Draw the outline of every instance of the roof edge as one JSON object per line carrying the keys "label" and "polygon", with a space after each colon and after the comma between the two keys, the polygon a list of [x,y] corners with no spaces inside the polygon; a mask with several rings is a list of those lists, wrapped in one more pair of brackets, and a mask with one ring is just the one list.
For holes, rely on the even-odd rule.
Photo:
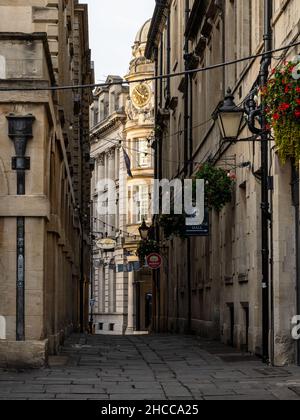
{"label": "roof edge", "polygon": [[166,11],[167,12],[171,4],[172,0],[156,0],[156,4],[149,31],[147,43],[145,53],[145,57],[153,61],[154,51],[157,46],[157,36],[160,30],[161,26],[163,22],[167,17]]}

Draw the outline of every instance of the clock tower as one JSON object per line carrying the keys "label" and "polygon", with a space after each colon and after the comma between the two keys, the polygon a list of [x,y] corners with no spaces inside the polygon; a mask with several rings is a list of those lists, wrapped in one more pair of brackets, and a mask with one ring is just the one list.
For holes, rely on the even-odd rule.
{"label": "clock tower", "polygon": [[[126,107],[127,120],[124,135],[126,140],[123,144],[130,158],[132,177],[127,177],[127,232],[132,235],[125,239],[125,251],[131,261],[137,259],[137,250],[140,240],[139,228],[144,220],[150,226],[152,222],[152,188],[154,172],[154,159],[152,145],[154,133],[154,91],[155,83],[151,79],[154,75],[154,63],[145,58],[145,51],[151,20],[148,20],[138,32],[132,50],[133,57],[130,63],[129,73],[125,77],[130,84]],[[152,273],[144,266],[141,270],[128,273],[128,324],[126,333],[130,334],[136,331],[145,331],[151,327],[152,289]]]}
{"label": "clock tower", "polygon": [[[154,76],[154,63],[145,58],[145,51],[148,33],[150,26],[151,20],[149,20],[141,28],[136,37],[132,50],[133,58],[130,64],[129,72],[125,78],[130,82],[130,89],[127,107],[127,112],[129,120],[128,128],[135,127],[144,128],[149,127],[149,131],[153,130],[154,120],[154,83],[152,80],[146,81]],[[141,82],[141,80],[146,80],[145,82]]]}

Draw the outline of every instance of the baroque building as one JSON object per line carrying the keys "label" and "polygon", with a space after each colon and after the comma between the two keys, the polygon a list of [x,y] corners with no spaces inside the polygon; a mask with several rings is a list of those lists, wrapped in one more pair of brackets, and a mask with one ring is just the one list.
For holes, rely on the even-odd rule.
{"label": "baroque building", "polygon": [[[154,69],[151,61],[145,59],[144,55],[150,21],[147,21],[137,34],[133,48],[133,57],[126,80],[130,82],[129,87],[121,86],[122,77],[108,76],[107,87],[97,89],[94,94],[94,102],[91,108],[91,140],[92,146],[91,155],[95,162],[92,180],[93,220],[94,250],[93,254],[94,264],[93,286],[91,292],[92,299],[91,318],[97,334],[129,334],[148,330],[151,324],[152,284],[151,273],[145,268],[140,268],[136,253],[140,238],[138,229],[144,220],[151,223],[151,187],[153,175],[153,163],[151,141],[154,125],[154,99],[152,83],[139,83],[134,81],[153,76]],[[109,184],[115,185],[114,195],[110,195]]]}
{"label": "baroque building", "polygon": [[[122,246],[126,229],[126,220],[125,215],[121,215],[120,211],[126,197],[125,182],[127,174],[123,155],[120,145],[123,139],[126,120],[125,108],[128,96],[128,87],[114,85],[106,88],[98,88],[94,93],[94,102],[91,108],[91,156],[95,163],[92,180],[93,224],[93,233],[95,240],[93,251],[94,271],[93,284],[91,289],[93,314],[91,319],[95,326],[95,333],[114,334],[123,334],[126,329],[127,319],[126,315],[125,298],[127,291],[127,273],[117,273],[115,267],[124,263],[124,251]],[[109,76],[107,80],[108,85],[123,80],[119,77]],[[113,183],[116,189],[114,197],[109,193],[109,182]],[[106,239],[113,240],[112,246]],[[96,239],[100,239],[100,246]]]}
{"label": "baroque building", "polygon": [[86,330],[88,323],[88,291],[90,272],[90,186],[91,169],[89,139],[89,108],[92,98],[90,89],[50,90],[54,86],[90,84],[94,81],[90,58],[87,7],[76,0],[38,1],[21,1],[15,2],[0,0],[1,21],[0,26],[0,126],[2,142],[0,161],[0,193],[1,197],[0,224],[0,366],[41,366],[46,362],[47,354],[55,354],[66,336],[73,330]]}
{"label": "baroque building", "polygon": [[[231,202],[220,212],[210,211],[210,235],[204,238],[171,238],[168,242],[168,268],[155,274],[156,294],[154,322],[156,331],[192,332],[220,340],[241,350],[262,356],[262,319],[261,196],[261,164],[259,143],[251,142],[223,143],[217,121],[212,117],[230,86],[237,104],[242,104],[256,82],[260,71],[261,57],[253,58],[207,71],[199,71],[206,67],[255,55],[262,52],[264,28],[264,2],[260,0],[245,1],[233,0],[167,0],[157,1],[148,37],[146,57],[156,61],[156,76],[198,69],[194,74],[165,78],[156,82],[156,125],[162,128],[157,136],[156,175],[159,179],[187,178],[193,176],[200,164],[209,161],[218,167],[235,172],[236,180]],[[272,184],[269,193],[272,213],[270,223],[270,261],[269,298],[270,302],[268,336],[271,362],[278,366],[296,362],[297,346],[292,337],[292,319],[297,313],[297,292],[299,294],[299,242],[295,234],[299,222],[299,207],[293,198],[299,189],[299,181],[294,177],[291,162],[281,165],[272,141],[269,145],[270,162],[269,173]],[[300,9],[297,0],[273,0],[272,5],[272,46],[277,49],[299,40]],[[294,57],[299,51],[294,47],[274,55],[272,66]],[[252,135],[246,126],[239,137],[248,138]],[[164,241],[162,229],[157,240]],[[291,183],[294,187],[294,196],[291,192]]]}

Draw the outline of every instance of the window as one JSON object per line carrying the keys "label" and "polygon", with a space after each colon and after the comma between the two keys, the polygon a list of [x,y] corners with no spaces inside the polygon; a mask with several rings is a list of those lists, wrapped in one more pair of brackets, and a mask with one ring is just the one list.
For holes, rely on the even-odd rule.
{"label": "window", "polygon": [[108,117],[109,113],[109,103],[103,99],[103,100],[100,101],[100,121],[101,121],[105,120]]}
{"label": "window", "polygon": [[6,321],[5,317],[0,315],[0,340],[5,340],[6,338]]}
{"label": "window", "polygon": [[115,328],[115,324],[111,324],[113,323],[109,324],[109,331],[112,332],[113,332]]}
{"label": "window", "polygon": [[6,58],[4,56],[0,55],[0,79],[6,79]]}
{"label": "window", "polygon": [[94,126],[98,124],[99,120],[99,111],[98,106],[96,103],[94,106],[94,113],[93,118]]}
{"label": "window", "polygon": [[110,114],[113,114],[115,112],[116,108],[116,96],[114,92],[112,92],[110,98],[111,103],[110,104]]}
{"label": "window", "polygon": [[146,140],[138,140],[136,143],[137,162],[137,166],[140,168],[146,168],[150,167],[149,151],[148,146],[148,141]]}
{"label": "window", "polygon": [[141,185],[129,187],[129,193],[128,195],[130,199],[129,208],[129,220],[131,224],[142,224],[143,219],[147,220],[149,211],[149,189],[148,185]]}
{"label": "window", "polygon": [[143,219],[147,220],[148,216],[148,204],[149,199],[148,194],[148,186],[139,186],[136,191],[136,195],[137,213],[137,223],[142,223]]}
{"label": "window", "polygon": [[103,331],[104,324],[103,323],[99,323],[98,325],[98,329],[101,331]]}

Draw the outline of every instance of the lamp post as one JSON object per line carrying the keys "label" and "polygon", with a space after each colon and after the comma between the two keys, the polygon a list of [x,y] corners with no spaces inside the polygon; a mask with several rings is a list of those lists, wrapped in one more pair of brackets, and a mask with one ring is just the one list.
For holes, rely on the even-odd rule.
{"label": "lamp post", "polygon": [[234,101],[234,97],[232,93],[231,89],[227,89],[227,94],[224,101],[222,106],[218,109],[218,121],[221,133],[224,140],[232,141],[236,141],[240,133],[244,119],[244,109],[237,107]]}
{"label": "lamp post", "polygon": [[[253,97],[249,102],[251,107],[246,109],[249,114],[248,125],[250,131],[259,136],[261,143],[261,232],[262,254],[262,354],[264,363],[269,361],[269,333],[270,329],[269,318],[269,262],[269,226],[271,218],[269,200],[269,186],[268,163],[268,146],[269,136],[266,130],[266,121],[264,117],[264,106],[254,109],[253,104],[255,103]],[[230,90],[229,90],[224,102],[224,105],[219,108],[218,113],[218,119],[222,137],[226,141],[237,142],[245,115],[245,110],[236,106],[233,100],[233,97]],[[262,127],[259,129],[255,127],[254,121],[258,116]]]}
{"label": "lamp post", "polygon": [[149,235],[151,228],[147,226],[145,219],[144,218],[142,224],[139,228],[139,231],[141,238],[143,241],[147,241],[149,239]]}
{"label": "lamp post", "polygon": [[[28,140],[33,138],[33,124],[35,120],[34,116],[30,114],[22,116],[12,114],[7,115],[8,125],[8,135],[14,143],[16,156],[12,158],[12,170],[17,170],[17,195],[25,196],[25,171],[30,169],[30,158],[25,156]],[[25,341],[25,217],[21,216],[17,218],[17,239],[16,237],[17,246],[16,255],[17,253],[16,274],[16,341]]]}
{"label": "lamp post", "polygon": [[[270,270],[269,231],[271,218],[269,196],[270,185],[269,178],[269,148],[268,144],[269,138],[269,132],[267,128],[267,124],[264,100],[259,107],[254,100],[254,91],[249,97],[244,109],[236,107],[230,90],[229,90],[223,104],[218,111],[218,118],[222,136],[224,140],[238,141],[238,137],[240,132],[245,112],[248,116],[248,126],[251,132],[259,136],[261,144],[261,233],[262,255],[262,353],[263,361],[267,363],[270,359],[269,343],[270,321],[270,301],[269,278]],[[272,0],[264,0],[264,24],[265,28],[264,41],[264,55],[262,59],[259,77],[259,86],[264,87],[268,80],[269,72],[272,56],[270,52],[272,48],[272,30],[271,26],[272,14]],[[257,119],[260,124],[259,129],[255,126]]]}

